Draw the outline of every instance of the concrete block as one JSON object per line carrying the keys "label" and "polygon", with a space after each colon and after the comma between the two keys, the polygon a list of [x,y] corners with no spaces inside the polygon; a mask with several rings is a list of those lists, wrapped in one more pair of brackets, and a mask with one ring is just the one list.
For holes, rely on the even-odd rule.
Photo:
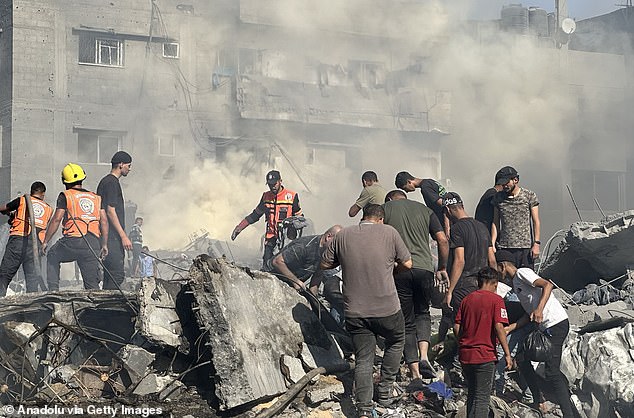
{"label": "concrete block", "polygon": [[160,376],[154,373],[151,373],[141,380],[132,393],[139,396],[144,396],[156,393],[162,392],[167,386],[171,384],[175,377],[169,375],[167,376]]}
{"label": "concrete block", "polygon": [[300,380],[305,374],[304,368],[300,359],[287,355],[281,355],[280,362],[281,370],[284,376],[290,384],[293,384]]}
{"label": "concrete block", "polygon": [[343,383],[333,376],[322,376],[317,382],[316,384],[306,390],[306,400],[309,405],[314,405],[332,399],[333,395],[341,396],[344,392],[344,388]]}
{"label": "concrete block", "polygon": [[118,353],[123,361],[123,366],[128,372],[133,383],[136,383],[146,375],[149,366],[155,359],[155,354],[153,354],[140,347],[129,345],[122,347]]}
{"label": "concrete block", "polygon": [[280,370],[280,357],[285,354],[296,358],[304,341],[328,349],[333,342],[303,297],[272,275],[235,266],[222,259],[213,259],[203,255],[194,260],[189,279],[196,306],[192,308],[207,344],[211,348],[215,375],[209,377],[214,381],[221,411],[268,397],[275,396],[286,391],[285,379]]}
{"label": "concrete block", "polygon": [[326,349],[320,346],[303,343],[300,357],[304,364],[311,370],[320,367],[324,367],[328,370],[345,366],[346,362],[343,358],[343,354],[337,344],[333,344],[328,348]]}

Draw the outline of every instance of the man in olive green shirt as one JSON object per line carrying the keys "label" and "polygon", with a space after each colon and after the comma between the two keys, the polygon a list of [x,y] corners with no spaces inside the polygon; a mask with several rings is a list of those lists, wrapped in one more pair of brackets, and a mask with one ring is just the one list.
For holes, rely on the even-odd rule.
{"label": "man in olive green shirt", "polygon": [[366,171],[362,176],[362,181],[363,189],[359,197],[356,201],[350,208],[348,213],[350,217],[355,217],[367,204],[374,204],[383,205],[386,193],[385,189],[379,184],[377,174],[372,171]]}

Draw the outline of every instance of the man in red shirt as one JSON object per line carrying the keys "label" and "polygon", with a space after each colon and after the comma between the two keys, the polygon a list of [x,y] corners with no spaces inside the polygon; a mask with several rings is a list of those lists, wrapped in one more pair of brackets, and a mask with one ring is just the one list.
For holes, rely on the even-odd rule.
{"label": "man in red shirt", "polygon": [[467,382],[467,418],[484,418],[488,417],[490,397],[496,360],[496,345],[498,339],[503,349],[507,365],[507,370],[511,368],[512,362],[504,328],[508,323],[508,318],[503,298],[495,293],[501,275],[497,270],[487,267],[479,271],[477,276],[479,289],[465,297],[462,301],[455,320],[454,333],[458,338],[459,344],[459,359],[462,365],[464,376]]}

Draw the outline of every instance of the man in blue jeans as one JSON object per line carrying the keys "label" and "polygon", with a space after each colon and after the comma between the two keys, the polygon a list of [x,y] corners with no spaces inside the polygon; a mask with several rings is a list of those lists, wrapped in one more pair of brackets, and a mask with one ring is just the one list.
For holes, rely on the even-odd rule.
{"label": "man in blue jeans", "polygon": [[405,334],[404,321],[393,276],[394,264],[399,268],[410,269],[412,265],[411,255],[398,233],[393,227],[383,224],[384,210],[380,205],[370,204],[363,208],[363,217],[359,225],[347,227],[338,232],[328,246],[321,259],[320,269],[332,269],[341,264],[342,270],[343,290],[346,328],[352,337],[356,362],[354,376],[356,404],[359,418],[367,418],[373,415],[373,367],[377,335],[386,339],[377,399],[380,404],[386,405],[391,402],[391,393],[403,352]]}

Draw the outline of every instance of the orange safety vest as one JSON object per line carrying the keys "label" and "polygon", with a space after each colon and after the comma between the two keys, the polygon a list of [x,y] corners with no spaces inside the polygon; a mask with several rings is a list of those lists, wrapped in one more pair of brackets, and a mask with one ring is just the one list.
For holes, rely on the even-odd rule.
{"label": "orange safety vest", "polygon": [[69,237],[80,237],[90,232],[97,237],[101,236],[99,225],[101,204],[101,197],[94,193],[75,189],[69,189],[63,192],[66,198],[66,209],[65,220],[63,226],[63,235]]}
{"label": "orange safety vest", "polygon": [[[31,200],[33,208],[35,225],[38,232],[38,237],[40,241],[43,241],[46,232],[46,228],[54,210],[44,201],[38,198],[31,196]],[[25,197],[21,195],[18,208],[12,220],[9,235],[20,236],[29,236],[31,232],[30,226],[27,217],[27,206]]]}
{"label": "orange safety vest", "polygon": [[297,193],[287,189],[283,188],[276,195],[271,191],[267,191],[263,193],[262,199],[267,210],[266,217],[267,224],[266,233],[266,239],[270,239],[277,236],[277,224],[288,217],[293,216],[302,215],[301,209],[296,213],[292,213],[293,207],[293,202]]}

